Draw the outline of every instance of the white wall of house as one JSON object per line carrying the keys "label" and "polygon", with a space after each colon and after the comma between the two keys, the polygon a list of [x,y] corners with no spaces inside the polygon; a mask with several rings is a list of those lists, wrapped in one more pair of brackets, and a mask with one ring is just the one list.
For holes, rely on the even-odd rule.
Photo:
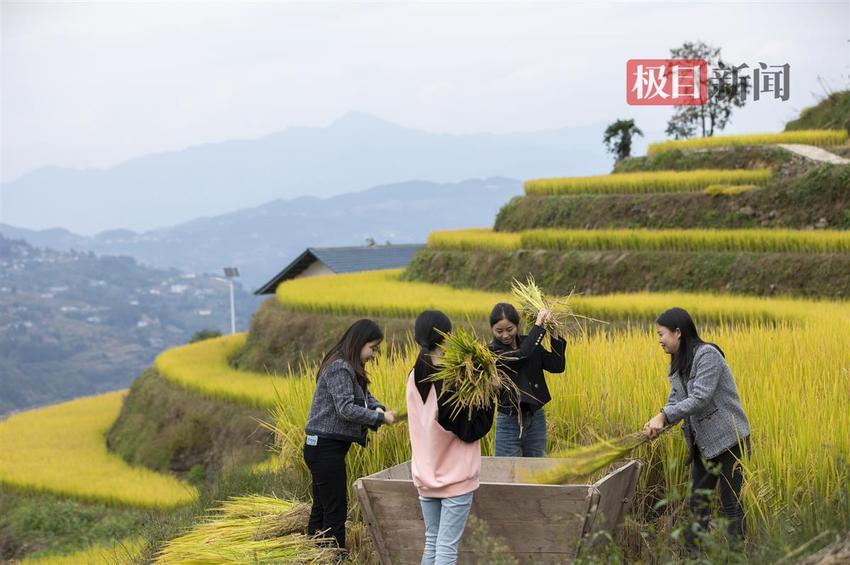
{"label": "white wall of house", "polygon": [[327,275],[331,275],[336,274],[325,265],[325,264],[318,260],[316,260],[304,271],[295,278],[303,278],[307,277]]}

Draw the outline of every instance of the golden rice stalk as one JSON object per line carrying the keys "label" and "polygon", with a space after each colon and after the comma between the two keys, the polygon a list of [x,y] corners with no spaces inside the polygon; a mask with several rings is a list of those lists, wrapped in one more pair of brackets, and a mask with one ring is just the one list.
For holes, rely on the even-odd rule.
{"label": "golden rice stalk", "polygon": [[[588,446],[581,446],[554,454],[551,457],[565,460],[554,467],[546,470],[536,472],[525,469],[517,469],[517,478],[519,482],[542,484],[565,484],[577,478],[589,475],[622,458],[636,448],[650,439],[641,432],[637,432],[629,435],[611,440],[603,440]],[[673,426],[668,426],[664,431]]]}
{"label": "golden rice stalk", "polygon": [[741,184],[737,185],[731,184],[713,184],[706,187],[703,191],[706,194],[712,196],[734,196],[745,193],[761,190],[764,187],[752,184]]}
{"label": "golden rice stalk", "polygon": [[548,340],[550,336],[558,335],[563,336],[567,335],[571,328],[577,328],[577,333],[582,333],[583,327],[578,320],[584,320],[602,323],[606,322],[578,314],[571,308],[570,301],[573,295],[572,290],[567,297],[552,298],[544,295],[541,288],[536,284],[533,276],[529,274],[525,285],[515,278],[512,287],[512,294],[520,306],[519,311],[522,321],[526,328],[530,328],[535,322],[540,309],[549,309],[553,314],[544,324]]}
{"label": "golden rice stalk", "polygon": [[211,511],[205,520],[183,535],[168,542],[157,555],[154,563],[161,564],[192,563],[197,564],[232,563],[289,563],[319,565],[335,562],[339,554],[338,550],[323,545],[321,540],[309,537],[304,532],[310,510],[307,505],[267,496],[252,495],[233,498],[223,503],[221,507]]}
{"label": "golden rice stalk", "polygon": [[448,402],[453,406],[452,418],[466,408],[471,418],[472,411],[496,404],[502,390],[508,388],[517,392],[515,383],[498,367],[500,356],[489,349],[486,345],[479,341],[474,331],[469,331],[462,327],[458,327],[452,333],[446,334],[440,332],[444,337],[442,348],[444,353],[438,371],[427,380],[443,382],[442,395],[448,395]]}

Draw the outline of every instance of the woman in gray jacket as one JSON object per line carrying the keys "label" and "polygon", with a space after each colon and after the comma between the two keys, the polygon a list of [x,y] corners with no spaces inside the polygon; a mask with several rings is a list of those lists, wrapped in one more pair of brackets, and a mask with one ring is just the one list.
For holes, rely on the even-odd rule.
{"label": "woman in gray jacket", "polygon": [[692,488],[688,505],[696,521],[686,529],[686,542],[690,549],[698,547],[701,533],[705,531],[710,519],[710,496],[719,481],[722,512],[728,521],[727,529],[731,543],[737,546],[744,538],[744,510],[740,499],[743,477],[740,460],[744,451],[748,451],[750,430],[747,418],[742,408],[734,379],[721,349],[716,345],[702,341],[690,314],[681,308],[673,308],[662,313],[656,321],[660,345],[671,357],[669,375],[671,390],[666,405],[644,425],[644,434],[653,439],[665,427],[682,421],[684,435],[690,452]]}
{"label": "woman in gray jacket", "polygon": [[317,373],[317,382],[306,426],[306,438],[304,448],[304,459],[311,473],[313,502],[307,530],[310,536],[318,534],[332,536],[340,548],[345,548],[345,522],[347,514],[347,479],[345,457],[352,443],[366,445],[367,428],[376,429],[381,425],[394,423],[394,413],[386,409],[368,390],[369,380],[364,366],[378,354],[378,348],[383,339],[383,332],[373,320],[361,319],[353,324],[324,358]]}

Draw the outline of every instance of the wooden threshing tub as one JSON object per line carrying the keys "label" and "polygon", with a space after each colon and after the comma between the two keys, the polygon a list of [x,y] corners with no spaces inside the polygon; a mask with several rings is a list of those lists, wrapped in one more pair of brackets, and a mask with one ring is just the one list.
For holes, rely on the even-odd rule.
{"label": "wooden threshing tub", "polygon": [[[542,470],[558,464],[561,460],[550,458],[482,457],[481,486],[475,493],[471,513],[472,519],[484,525],[489,535],[499,542],[521,563],[563,563],[575,558],[605,531],[614,535],[629,508],[637,483],[641,465],[637,460],[625,460],[613,464],[607,474],[592,484],[550,485],[529,484],[516,482],[516,469]],[[408,461],[356,481],[355,488],[362,512],[382,565],[419,564],[424,546],[424,524]],[[468,527],[460,544],[459,563],[467,564],[476,563],[485,556]]]}

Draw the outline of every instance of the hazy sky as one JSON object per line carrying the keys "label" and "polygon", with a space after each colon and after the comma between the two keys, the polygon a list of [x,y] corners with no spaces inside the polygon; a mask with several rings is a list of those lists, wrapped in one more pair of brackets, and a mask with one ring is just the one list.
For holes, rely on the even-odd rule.
{"label": "hazy sky", "polygon": [[138,155],[228,139],[260,137],[293,125],[325,126],[349,109],[367,112],[406,126],[447,133],[524,131],[605,122],[630,116],[645,130],[663,131],[670,107],[632,107],[625,104],[625,64],[629,58],[662,58],[684,41],[701,39],[722,48],[724,57],[734,63],[791,64],[791,100],[784,102],[763,99],[740,111],[727,132],[780,130],[785,122],[823,93],[818,76],[835,90],[850,85],[850,2],[676,3],[287,3],[203,2],[125,3],[2,3],[2,178],[7,181],[39,166],[104,167]]}

